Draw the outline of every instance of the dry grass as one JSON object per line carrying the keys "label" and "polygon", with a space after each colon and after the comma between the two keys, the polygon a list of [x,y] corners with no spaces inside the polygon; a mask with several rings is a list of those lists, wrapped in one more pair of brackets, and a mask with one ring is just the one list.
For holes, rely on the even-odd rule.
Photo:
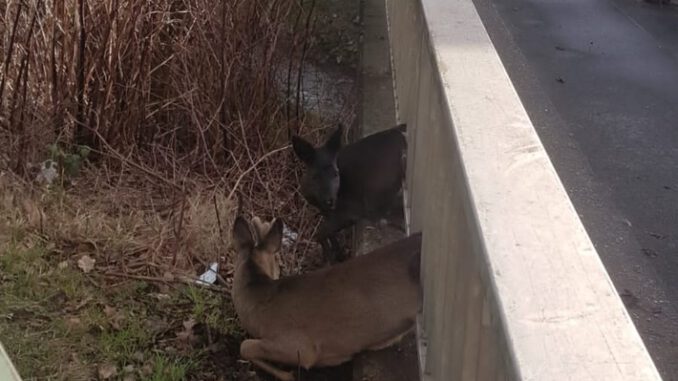
{"label": "dry grass", "polygon": [[[57,185],[44,187],[25,182],[12,173],[0,173],[0,199],[3,211],[0,215],[0,241],[9,242],[16,232],[49,243],[52,251],[62,253],[68,259],[86,254],[97,260],[96,267],[98,273],[163,279],[169,276],[179,279],[194,277],[211,262],[221,263],[223,280],[229,280],[232,273],[232,260],[230,228],[237,211],[236,202],[223,189],[205,179],[185,182],[182,191],[143,182],[144,178],[129,175],[114,185],[102,180],[101,170],[85,171],[68,190]],[[304,252],[315,251],[317,247],[311,240],[316,221],[305,208],[298,214],[291,213],[285,220],[289,227],[300,234],[293,247],[288,247],[282,260],[284,273],[294,273],[301,271],[302,267],[315,266],[319,256],[305,256]],[[247,209],[260,211],[256,215],[269,216],[271,210],[292,209],[296,206],[291,195],[287,203],[271,194],[272,200],[281,200],[271,207],[262,196],[262,205],[250,204]],[[242,181],[243,186],[252,186],[257,176],[253,175],[251,181]],[[222,285],[227,292],[229,283]]]}
{"label": "dry grass", "polygon": [[[320,106],[310,112],[304,91],[303,58],[323,56],[314,46],[315,12],[337,8],[324,1],[274,0],[270,1],[132,0],[0,0],[0,205],[0,336],[26,379],[88,380],[110,365],[122,376],[156,380],[250,379],[249,366],[238,362],[237,347],[244,334],[238,327],[228,297],[233,266],[229,229],[236,213],[282,218],[300,237],[281,256],[284,274],[305,271],[320,264],[319,248],[311,239],[319,219],[297,193],[300,169],[287,145],[290,132],[318,140],[339,120],[351,125],[353,106],[348,102],[339,107],[345,115],[327,116]],[[48,158],[59,163],[59,178],[50,186],[35,183],[36,166]],[[219,278],[214,287],[195,287],[194,280],[212,262],[220,263]],[[77,262],[86,256],[95,260],[94,268],[85,274]],[[323,24],[321,41],[331,41],[331,30]],[[78,156],[84,146],[91,152],[86,160]],[[347,25],[355,14],[349,14],[336,26]],[[320,13],[322,24],[335,16]],[[329,56],[354,53],[330,52]],[[342,30],[338,41],[346,41]]]}
{"label": "dry grass", "polygon": [[[263,165],[267,160],[290,153],[284,149],[259,161],[259,165],[242,171],[238,187],[227,192],[220,179],[195,176],[182,178],[180,188],[150,176],[140,166],[113,175],[98,167],[86,167],[67,183],[46,186],[34,184],[10,172],[0,173],[0,336],[26,379],[90,380],[103,367],[111,366],[120,373],[143,379],[169,380],[252,379],[248,364],[239,362],[238,347],[244,334],[238,327],[229,298],[234,254],[230,248],[230,227],[237,210],[234,194],[243,194],[245,199],[259,202],[242,202],[242,206],[268,217],[276,210],[292,210],[285,223],[300,234],[298,240],[284,250],[281,257],[284,273],[295,273],[317,266],[320,258],[316,245],[310,241],[316,221],[304,207],[298,213],[293,191],[286,199],[274,194],[291,185],[273,164]],[[214,287],[195,286],[195,278],[213,261],[220,263],[220,278]],[[92,271],[82,272],[80,261],[91,257],[95,262]],[[259,183],[257,174],[264,176],[267,167],[274,182]]]}
{"label": "dry grass", "polygon": [[[87,0],[0,1],[0,22],[4,31],[0,53],[3,58],[0,85],[0,144],[7,148],[0,155],[0,166],[31,180],[37,163],[51,157],[63,169],[69,169],[68,155],[88,146],[92,165],[71,184],[71,176],[61,184],[77,206],[58,200],[65,210],[41,212],[51,220],[41,222],[41,229],[52,229],[71,240],[84,235],[92,242],[123,234],[117,241],[129,243],[118,258],[106,258],[106,263],[118,264],[120,271],[129,271],[125,253],[143,253],[144,273],[149,276],[159,273],[152,266],[162,263],[186,269],[217,259],[214,224],[209,228],[192,226],[192,221],[215,222],[215,207],[225,209],[218,243],[228,244],[222,229],[228,226],[237,199],[247,214],[255,213],[267,218],[283,216],[293,228],[309,234],[314,222],[297,193],[298,168],[290,151],[285,149],[291,131],[318,135],[329,121],[300,111],[301,60],[307,53],[314,18],[315,0],[303,4],[294,0],[258,1],[155,0],[146,2]],[[59,224],[59,214],[72,223]],[[289,73],[283,84],[280,73]],[[199,238],[194,237],[197,230],[204,234]]]}

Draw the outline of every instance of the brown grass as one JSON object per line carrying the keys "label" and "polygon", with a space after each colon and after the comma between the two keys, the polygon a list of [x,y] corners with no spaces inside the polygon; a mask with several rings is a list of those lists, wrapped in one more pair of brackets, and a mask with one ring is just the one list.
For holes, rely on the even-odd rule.
{"label": "brown grass", "polygon": [[156,0],[140,2],[136,1],[68,0],[61,2],[34,0],[30,1],[7,1],[0,4],[4,34],[0,54],[3,58],[0,86],[0,125],[9,134],[13,169],[20,173],[51,143],[86,145],[96,150],[111,149],[126,155],[140,152],[151,153],[154,164],[173,165],[178,161],[204,173],[219,172],[219,166],[232,161],[233,149],[245,145],[260,152],[276,144],[280,126],[284,124],[281,99],[275,80],[276,71],[281,70],[280,46],[287,41],[299,41],[286,25],[291,12],[298,11],[299,5],[293,0],[260,1]]}
{"label": "brown grass", "polygon": [[[81,206],[71,218],[82,218],[109,200],[113,208],[151,215],[134,235],[145,239],[154,256],[171,254],[172,265],[195,265],[217,257],[199,242],[196,250],[189,231],[192,209],[203,212],[202,221],[209,221],[207,209],[221,203],[235,208],[236,199],[242,200],[242,210],[268,218],[283,216],[293,228],[303,231],[313,228],[296,189],[298,170],[291,153],[285,149],[290,132],[303,130],[310,122],[294,103],[299,104],[302,65],[301,58],[306,54],[315,0],[302,5],[296,0],[255,1],[160,0],[144,1],[63,0],[0,1],[0,20],[4,32],[0,53],[3,58],[0,85],[0,144],[7,148],[0,155],[0,166],[30,179],[36,164],[49,157],[47,146],[54,145],[67,154],[85,145],[93,150],[89,157],[96,165],[68,191],[78,193]],[[123,201],[137,196],[144,208]],[[319,131],[319,118],[312,118],[312,131]],[[221,229],[228,229],[230,215],[225,214]],[[287,71],[287,83],[280,83]]]}
{"label": "brown grass", "polygon": [[[28,377],[54,376],[58,379],[91,379],[101,364],[144,366],[182,360],[192,379],[212,379],[205,374],[223,374],[238,380],[249,368],[237,362],[237,346],[242,337],[227,298],[233,267],[229,228],[236,213],[283,218],[299,239],[282,253],[283,273],[297,273],[320,264],[319,247],[311,239],[319,219],[298,194],[299,166],[287,144],[291,132],[318,140],[337,118],[350,125],[352,105],[342,105],[345,115],[324,116],[320,106],[312,112],[304,108],[303,56],[318,57],[312,42],[316,20],[309,10],[323,11],[328,5],[314,0],[146,0],[0,0],[0,289],[0,337]],[[212,290],[185,288],[212,262],[220,263],[220,279]],[[49,187],[35,182],[36,167],[46,159],[57,160],[61,174]],[[188,353],[175,353],[177,338],[185,333],[186,319],[195,319],[200,344],[189,345]],[[166,321],[169,327],[151,338],[137,316]],[[69,155],[78,153],[83,145],[92,150],[86,162],[69,172]],[[76,262],[85,255],[96,260],[92,273],[83,274]],[[117,343],[136,342],[133,353],[120,354]],[[106,312],[112,304],[126,319],[120,324]],[[42,304],[55,290],[67,296]],[[138,350],[157,360],[135,361]],[[157,304],[156,295],[169,295],[171,300]],[[331,35],[324,21],[323,35]],[[225,347],[214,350],[217,341]],[[46,334],[55,339],[41,341]]]}

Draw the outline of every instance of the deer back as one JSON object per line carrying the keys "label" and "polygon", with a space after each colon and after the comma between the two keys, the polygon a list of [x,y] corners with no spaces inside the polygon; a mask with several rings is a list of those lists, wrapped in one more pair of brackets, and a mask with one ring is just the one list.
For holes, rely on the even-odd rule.
{"label": "deer back", "polygon": [[304,162],[306,170],[301,182],[301,192],[306,200],[317,208],[325,215],[336,213],[346,214],[347,212],[359,219],[371,211],[379,210],[385,203],[390,203],[401,188],[405,169],[402,160],[406,150],[405,125],[395,127],[366,137],[344,147],[341,146],[342,127],[337,128],[322,146],[316,148],[302,138],[295,136],[292,141],[296,155]]}
{"label": "deer back", "polygon": [[413,324],[421,305],[419,274],[421,235],[414,235],[343,263],[306,274],[278,279],[267,277],[254,261],[244,260],[236,269],[236,280],[233,291],[236,311],[245,329],[253,336],[268,340],[305,340],[322,349],[318,365],[333,358],[348,356],[373,347],[407,331]]}
{"label": "deer back", "polygon": [[374,216],[392,203],[396,196],[400,192],[405,174],[403,158],[407,148],[404,133],[405,126],[401,125],[396,127],[368,136],[343,148],[339,153],[337,162],[340,176],[340,184],[336,209],[353,208],[357,218]]}

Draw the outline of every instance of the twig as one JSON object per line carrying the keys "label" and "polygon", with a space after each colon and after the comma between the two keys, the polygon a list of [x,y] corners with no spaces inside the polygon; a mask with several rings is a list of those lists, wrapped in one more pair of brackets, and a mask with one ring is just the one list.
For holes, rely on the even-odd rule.
{"label": "twig", "polygon": [[159,277],[146,276],[115,272],[100,273],[101,276],[109,277],[133,279],[159,283],[180,283],[190,285],[197,285],[213,291],[222,292],[228,298],[230,297],[228,288],[204,283],[196,283],[200,279],[182,276],[170,279]]}
{"label": "twig", "polygon": [[220,83],[220,92],[219,96],[220,100],[219,105],[220,125],[222,133],[222,148],[224,151],[224,160],[227,162],[230,157],[228,152],[230,147],[226,123],[227,117],[227,111],[224,103],[224,99],[226,96],[226,84],[227,80],[226,71],[226,21],[227,21],[226,0],[221,0],[222,5],[221,35],[220,48],[221,46],[220,62],[220,70],[221,74]]}
{"label": "twig", "polygon": [[302,52],[299,64],[297,76],[297,83],[296,106],[296,119],[299,120],[300,118],[300,110],[302,79],[303,68],[306,52],[308,47],[308,43],[310,32],[310,23],[313,12],[316,4],[316,0],[312,0],[310,9],[306,19],[304,35],[304,42],[302,48]]}
{"label": "twig", "polygon": [[12,33],[10,37],[8,50],[6,58],[4,62],[4,67],[2,79],[0,83],[0,110],[1,110],[4,97],[4,92],[7,75],[8,77],[9,72],[8,68],[12,57],[15,39],[18,26],[18,22],[21,15],[22,10],[23,6],[23,2],[19,2],[12,29]]}
{"label": "twig", "polygon": [[178,228],[174,228],[175,238],[175,249],[173,254],[172,265],[175,266],[179,249],[181,245],[181,235],[184,217],[184,212],[186,208],[185,206],[187,197],[186,198],[186,193],[182,190],[182,196],[181,211],[180,209]]}
{"label": "twig", "polygon": [[291,139],[292,133],[290,126],[290,104],[291,94],[290,96],[293,61],[294,63],[293,57],[297,47],[297,28],[303,12],[303,4],[299,4],[299,11],[296,16],[294,23],[293,32],[295,36],[293,44],[292,49],[290,49],[290,56],[288,60],[287,85],[285,103],[286,101],[286,111],[287,129],[288,139]]}
{"label": "twig", "polygon": [[76,136],[76,143],[82,145],[92,146],[90,139],[85,134],[85,119],[84,121],[85,107],[84,97],[85,91],[85,56],[86,42],[85,11],[85,0],[78,0],[78,12],[80,28],[78,53],[76,74],[77,73],[76,83],[77,107],[75,122]]}
{"label": "twig", "polygon": [[[157,179],[174,188],[175,189],[182,190],[182,188],[174,182],[170,181],[163,176],[159,175],[135,162],[128,159],[118,151],[111,146],[97,130],[91,130],[96,134],[98,139],[102,144],[107,151],[113,153],[112,156],[120,161],[137,169],[152,177]],[[107,152],[95,150],[93,148],[93,151],[103,155],[107,155]],[[110,153],[108,156],[111,157]]]}
{"label": "twig", "polygon": [[290,145],[287,145],[280,148],[271,151],[262,156],[251,166],[243,172],[239,176],[230,192],[226,198],[228,200],[232,199],[233,196],[243,178],[250,172],[259,164],[267,158],[272,155],[290,148]]}

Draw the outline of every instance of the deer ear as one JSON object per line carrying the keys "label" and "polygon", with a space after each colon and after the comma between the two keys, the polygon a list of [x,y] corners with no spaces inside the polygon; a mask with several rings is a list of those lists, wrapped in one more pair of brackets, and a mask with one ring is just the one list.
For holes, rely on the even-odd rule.
{"label": "deer ear", "polygon": [[337,128],[328,139],[324,145],[327,150],[331,152],[336,153],[341,149],[342,144],[343,126],[340,124]]}
{"label": "deer ear", "polygon": [[278,252],[281,246],[283,235],[283,222],[279,217],[273,223],[268,232],[266,236],[262,242],[262,246],[266,252],[273,253]]}
{"label": "deer ear", "polygon": [[270,227],[270,223],[266,223],[261,220],[258,216],[254,216],[251,221],[253,226],[254,226],[254,233],[257,239],[257,243],[262,241],[263,237],[267,232]]}
{"label": "deer ear", "polygon": [[254,240],[249,226],[245,219],[241,217],[237,217],[234,223],[232,232],[234,247],[238,252],[242,253],[245,251],[250,251],[254,246]]}
{"label": "deer ear", "polygon": [[315,149],[312,144],[311,144],[302,138],[297,136],[292,136],[292,142],[293,148],[296,155],[301,161],[309,165],[313,163],[315,159]]}

